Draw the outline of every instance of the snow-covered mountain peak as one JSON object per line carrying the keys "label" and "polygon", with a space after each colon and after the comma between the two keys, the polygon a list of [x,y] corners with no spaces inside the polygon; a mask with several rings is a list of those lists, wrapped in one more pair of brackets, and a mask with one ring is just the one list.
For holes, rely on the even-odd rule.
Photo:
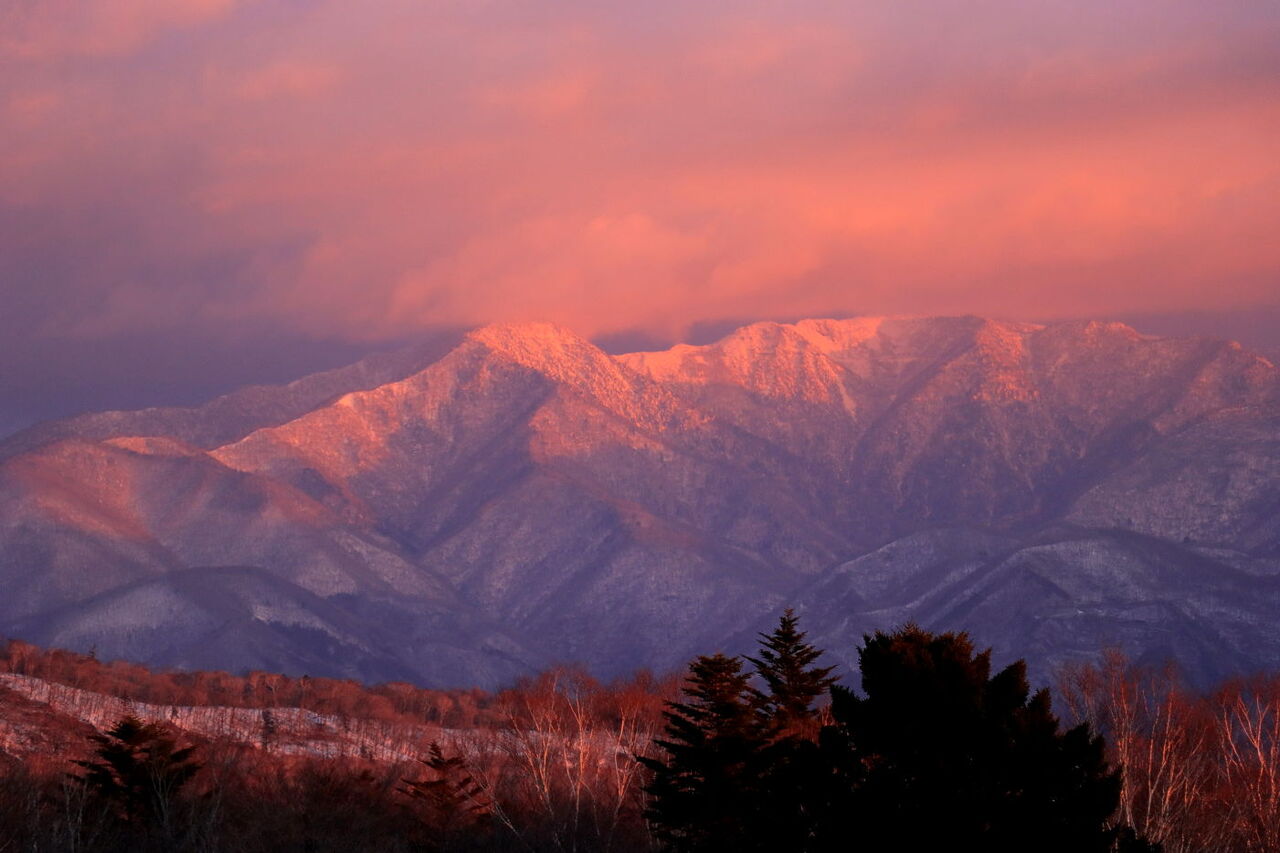
{"label": "snow-covered mountain peak", "polygon": [[874,317],[839,319],[811,319],[790,323],[762,322],[744,326],[716,342],[705,346],[679,345],[665,351],[636,353],[618,357],[622,363],[663,383],[688,386],[739,386],[760,394],[815,403],[836,403],[852,413],[860,407],[855,396],[870,390],[889,388],[903,377],[969,349],[982,349],[988,361],[1020,361],[1026,336],[1041,328],[1030,324],[1004,323],[965,317],[956,318]]}
{"label": "snow-covered mountain peak", "polygon": [[842,368],[827,355],[837,349],[833,341],[814,328],[798,329],[795,325],[778,323],[756,323],[738,330],[718,342],[704,346],[679,345],[665,351],[634,353],[618,357],[619,362],[661,384],[678,389],[737,387],[772,398],[843,405],[846,397]]}
{"label": "snow-covered mountain peak", "polygon": [[[711,344],[613,357],[569,330],[547,323],[501,324],[280,387],[240,392],[200,408],[79,419],[0,459],[0,632],[173,663],[260,667],[264,648],[301,672],[358,660],[363,677],[497,681],[532,661],[580,659],[610,675],[643,665],[666,669],[757,628],[757,619],[793,600],[811,609],[816,634],[844,643],[887,613],[941,627],[999,628],[1011,653],[1045,648],[1029,631],[1045,630],[1085,649],[1101,626],[1132,629],[1134,601],[1146,607],[1176,587],[1188,613],[1153,617],[1147,635],[1158,643],[1192,619],[1204,619],[1207,648],[1226,636],[1237,645],[1211,660],[1280,661],[1276,590],[1249,579],[1276,574],[1280,379],[1270,362],[1224,341],[1144,337],[1123,324],[1078,322],[1040,326],[970,317],[861,317],[751,324]],[[1107,609],[1063,624],[1063,595],[1092,606],[1118,589]],[[157,602],[145,631],[119,615],[143,599]],[[827,567],[856,565],[810,590]],[[1204,561],[1207,546],[1241,569]],[[1103,531],[1074,546],[1080,525]]]}
{"label": "snow-covered mountain peak", "polygon": [[482,346],[503,360],[537,372],[553,381],[559,389],[582,396],[645,429],[666,429],[676,422],[691,426],[701,419],[689,411],[682,411],[669,392],[634,368],[625,358],[614,358],[577,334],[554,324],[537,322],[490,325],[468,335],[468,343]]}
{"label": "snow-covered mountain peak", "polygon": [[843,352],[865,344],[879,335],[883,326],[890,318],[879,316],[867,316],[839,320],[833,319],[807,319],[796,322],[792,328],[818,350],[826,353]]}
{"label": "snow-covered mountain peak", "polygon": [[549,322],[516,322],[492,324],[476,329],[467,335],[467,340],[478,342],[518,363],[541,370],[562,362],[587,356],[592,357],[600,351],[587,340],[565,327]]}

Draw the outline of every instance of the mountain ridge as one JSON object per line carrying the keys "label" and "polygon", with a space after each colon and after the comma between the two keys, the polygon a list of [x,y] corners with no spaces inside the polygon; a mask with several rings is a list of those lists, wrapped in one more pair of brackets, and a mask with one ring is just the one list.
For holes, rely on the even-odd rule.
{"label": "mountain ridge", "polygon": [[[990,630],[1046,668],[1062,657],[1029,626],[1001,621],[983,601],[1007,600],[1058,625],[1072,654],[1112,637],[1142,655],[1174,624],[1191,637],[1197,677],[1216,677],[1207,648],[1215,625],[1231,626],[1227,668],[1280,664],[1280,641],[1260,608],[1270,602],[1270,568],[1251,575],[1263,591],[1245,595],[1233,570],[1213,575],[1204,548],[1232,554],[1224,565],[1272,565],[1280,547],[1280,377],[1273,363],[1230,342],[1146,336],[1116,323],[1028,324],[977,318],[878,317],[749,324],[710,344],[612,356],[566,328],[541,323],[492,325],[396,355],[284,386],[283,401],[222,402],[176,418],[152,413],[56,423],[0,446],[0,585],[14,593],[0,609],[0,629],[40,643],[82,647],[111,633],[111,609],[93,596],[191,571],[252,570],[265,578],[223,613],[228,623],[259,612],[282,666],[316,666],[319,639],[293,636],[262,600],[292,587],[291,600],[312,602],[321,635],[381,637],[392,623],[422,648],[379,652],[361,664],[371,675],[389,668],[427,684],[447,684],[461,673],[425,649],[455,648],[488,686],[553,660],[578,659],[605,675],[640,666],[671,669],[690,656],[749,636],[788,602],[821,615],[823,599],[853,601],[865,627],[888,612],[944,629]],[[939,608],[923,597],[905,611],[877,576],[840,569],[900,542],[913,555],[930,535],[968,551],[944,532],[962,527],[1002,540],[1019,559],[972,588],[925,573],[966,607]],[[1120,603],[1097,604],[1089,621],[1051,616],[1063,588],[1088,597],[1098,553],[1139,572],[1137,552],[1167,553],[1201,578],[1136,627]],[[829,611],[812,630],[852,649],[854,626]],[[1252,616],[1245,622],[1203,602],[1226,595]],[[1068,528],[1087,532],[1043,550],[1036,539]],[[1154,580],[1131,594],[1153,606],[1162,593]],[[450,614],[463,615],[465,641],[449,641]],[[227,667],[247,656],[225,639]],[[112,434],[130,424],[158,435]],[[1071,583],[1047,582],[1048,564]],[[1112,579],[1119,591],[1132,579],[1122,571]]]}

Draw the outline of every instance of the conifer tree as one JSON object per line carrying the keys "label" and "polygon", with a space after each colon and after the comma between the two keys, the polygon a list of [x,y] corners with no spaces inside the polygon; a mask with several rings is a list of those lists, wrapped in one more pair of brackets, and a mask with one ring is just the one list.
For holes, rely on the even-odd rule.
{"label": "conifer tree", "polygon": [[809,733],[815,720],[813,705],[838,680],[831,675],[835,666],[816,667],[815,662],[824,652],[805,642],[806,633],[798,630],[798,618],[789,607],[780,618],[778,627],[769,634],[759,633],[760,656],[747,658],[764,683],[766,690],[753,689],[753,696],[766,718],[768,727],[775,736]]}
{"label": "conifer tree", "polygon": [[739,660],[721,655],[695,660],[686,690],[688,702],[673,704],[667,714],[667,739],[657,742],[667,753],[667,761],[645,761],[656,774],[648,790],[652,798],[650,815],[661,835],[674,849],[808,850],[813,830],[811,801],[823,798],[820,788],[826,777],[812,739],[818,729],[814,703],[834,681],[830,668],[815,665],[822,652],[806,642],[794,613],[788,609],[773,632],[760,635],[759,657],[748,658],[763,686],[753,687]]}
{"label": "conifer tree", "polygon": [[822,734],[833,766],[865,770],[842,807],[827,815],[845,826],[825,826],[821,833],[832,838],[855,832],[874,849],[980,849],[992,852],[1033,850],[1081,853],[1111,851],[1119,833],[1107,824],[1119,801],[1120,777],[1104,758],[1104,741],[1082,725],[1061,733],[1045,689],[1030,695],[1021,660],[991,676],[989,650],[975,654],[966,634],[931,634],[912,625],[898,631],[867,637],[859,656],[864,697],[838,686],[833,689],[832,714],[836,725]]}
{"label": "conifer tree", "polygon": [[418,759],[433,775],[429,779],[404,779],[399,790],[417,807],[426,824],[425,829],[435,848],[443,850],[455,849],[462,838],[476,839],[486,834],[491,827],[491,802],[484,788],[471,773],[464,759],[458,755],[446,756],[438,742],[431,742],[427,757]]}
{"label": "conifer tree", "polygon": [[142,833],[163,839],[173,837],[178,828],[175,813],[179,794],[202,766],[194,757],[195,747],[178,748],[175,738],[158,724],[145,724],[135,717],[126,716],[107,732],[92,736],[95,759],[73,762],[85,771],[77,780],[109,805],[119,819],[135,833]]}
{"label": "conifer tree", "polygon": [[[989,650],[977,654],[965,634],[934,635],[913,626],[867,638],[859,654],[864,696],[835,684],[830,668],[815,665],[821,652],[808,644],[789,610],[775,631],[760,638],[761,652],[750,660],[764,687],[751,687],[738,659],[718,655],[692,663],[684,702],[672,704],[666,715],[665,759],[642,759],[653,772],[649,815],[661,840],[674,850],[761,850],[820,851],[855,848],[870,850],[980,850],[1002,853],[1032,849],[1052,853],[1149,853],[1157,849],[1126,828],[1110,824],[1119,800],[1119,774],[1106,760],[1103,740],[1083,725],[1061,732],[1045,690],[1031,694],[1021,660],[992,676]],[[817,732],[813,703],[825,688],[831,690],[833,723]]]}
{"label": "conifer tree", "polygon": [[749,658],[764,689],[752,688],[768,743],[764,748],[760,785],[767,816],[753,834],[762,849],[800,851],[815,849],[816,831],[815,810],[831,798],[827,788],[831,775],[814,743],[820,724],[814,704],[835,682],[833,667],[816,665],[823,652],[805,641],[805,633],[799,630],[795,612],[787,608],[773,632],[759,635],[759,656]]}
{"label": "conifer tree", "polygon": [[718,654],[700,657],[691,664],[684,691],[688,701],[671,703],[664,715],[666,720],[665,737],[655,742],[666,754],[666,759],[641,758],[654,775],[646,790],[651,799],[647,814],[658,836],[673,849],[684,851],[754,850],[750,817],[758,800],[760,759],[765,737],[748,679],[738,658]]}

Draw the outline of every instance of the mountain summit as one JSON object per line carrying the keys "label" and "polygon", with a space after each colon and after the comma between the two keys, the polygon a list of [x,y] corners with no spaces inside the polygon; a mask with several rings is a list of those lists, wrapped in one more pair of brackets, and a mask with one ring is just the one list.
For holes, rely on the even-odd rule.
{"label": "mountain summit", "polygon": [[1045,668],[1113,643],[1152,660],[1175,654],[1200,679],[1280,663],[1280,446],[1280,374],[1271,362],[1228,341],[1147,337],[1113,323],[1020,324],[978,318],[887,318],[750,324],[711,345],[611,356],[572,332],[546,324],[500,324],[279,387],[250,389],[195,409],[88,415],[27,430],[0,446],[0,632],[39,642],[170,665],[310,672],[445,685],[498,683],[553,660],[580,660],[605,676],[640,666],[673,668],[693,654],[743,643],[785,604],[796,604],[822,645],[851,655],[860,633],[911,618],[932,629],[962,629]]}

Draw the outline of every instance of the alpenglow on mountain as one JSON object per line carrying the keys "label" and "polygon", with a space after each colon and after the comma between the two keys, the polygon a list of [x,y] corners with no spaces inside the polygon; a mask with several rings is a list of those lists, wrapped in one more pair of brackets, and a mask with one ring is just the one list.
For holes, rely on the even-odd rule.
{"label": "alpenglow on mountain", "polygon": [[276,388],[253,388],[196,408],[87,415],[26,430],[0,443],[0,634],[161,665],[409,680],[428,685],[496,685],[553,662],[580,661],[604,677],[644,667],[674,669],[696,653],[741,649],[787,605],[795,605],[816,643],[848,663],[863,632],[914,620],[929,630],[969,630],[977,641],[1029,659],[1038,674],[1111,645],[1151,662],[1175,657],[1197,681],[1280,664],[1280,373],[1269,360],[1224,340],[1151,338],[1114,323],[1018,324],[964,317],[825,320],[747,325],[712,345],[612,356],[571,332],[547,324],[495,325],[471,332],[451,347],[418,347]]}

